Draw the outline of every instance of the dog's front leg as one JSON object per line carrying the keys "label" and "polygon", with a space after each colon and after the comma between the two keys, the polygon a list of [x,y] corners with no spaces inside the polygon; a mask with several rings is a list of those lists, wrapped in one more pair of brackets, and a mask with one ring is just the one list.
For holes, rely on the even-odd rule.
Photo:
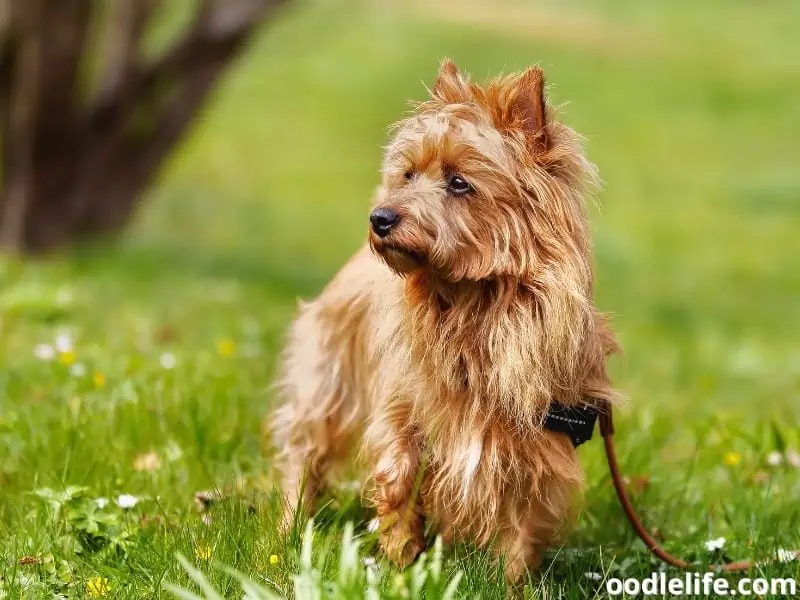
{"label": "dog's front leg", "polygon": [[384,446],[376,466],[374,475],[375,491],[374,499],[380,531],[380,545],[387,558],[400,568],[404,568],[411,564],[425,548],[424,533],[424,517],[420,495],[420,489],[423,473],[423,468],[420,451],[412,438],[403,434],[395,434],[393,438],[384,441]]}

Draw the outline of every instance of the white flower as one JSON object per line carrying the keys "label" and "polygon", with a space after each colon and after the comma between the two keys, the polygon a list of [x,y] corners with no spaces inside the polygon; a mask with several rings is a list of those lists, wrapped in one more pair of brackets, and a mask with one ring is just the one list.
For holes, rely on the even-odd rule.
{"label": "white flower", "polygon": [[253,359],[259,357],[261,353],[261,350],[258,344],[250,343],[244,346],[242,353],[245,358]]}
{"label": "white flower", "polygon": [[56,304],[61,307],[67,306],[72,303],[73,298],[73,294],[71,290],[67,288],[61,288],[57,291],[56,298]]}
{"label": "white flower", "polygon": [[600,573],[592,572],[587,572],[583,574],[585,578],[595,581],[600,581],[604,578],[603,577]]}
{"label": "white flower", "polygon": [[364,557],[362,560],[363,565],[368,569],[377,569],[378,567],[376,559],[374,557],[368,556],[369,557]]}
{"label": "white flower", "polygon": [[168,370],[173,369],[176,365],[177,361],[175,355],[171,353],[165,353],[160,356],[159,362],[162,368]]}
{"label": "white flower", "polygon": [[100,497],[95,500],[96,505],[99,509],[103,509],[107,506],[109,502],[108,498],[104,497]]}
{"label": "white flower", "polygon": [[166,447],[164,451],[168,461],[173,462],[179,460],[183,455],[182,450],[173,439]]}
{"label": "white flower", "polygon": [[139,500],[137,497],[129,494],[122,494],[117,498],[116,503],[120,508],[127,509],[135,507]]}
{"label": "white flower", "polygon": [[80,378],[84,377],[86,374],[86,367],[81,363],[75,363],[70,369],[70,373],[73,377]]}
{"label": "white flower", "polygon": [[795,551],[783,549],[777,549],[777,560],[782,563],[791,562],[798,559],[798,553]]}
{"label": "white flower", "polygon": [[73,349],[73,343],[71,337],[66,333],[61,333],[56,337],[55,344],[56,349],[61,353],[71,352]]}
{"label": "white flower", "polygon": [[725,546],[726,542],[726,538],[720,537],[715,539],[711,539],[705,542],[705,547],[708,552],[713,552],[721,549]]}
{"label": "white flower", "polygon": [[785,454],[786,460],[789,465],[795,468],[800,468],[800,453],[792,449],[788,449]]}
{"label": "white flower", "polygon": [[767,456],[766,461],[768,465],[773,466],[779,466],[783,461],[783,456],[780,452],[776,451],[771,451]]}
{"label": "white flower", "polygon": [[34,349],[34,355],[39,359],[43,361],[52,361],[55,357],[55,351],[53,347],[48,344],[38,344]]}
{"label": "white flower", "polygon": [[379,522],[378,518],[374,518],[367,524],[367,528],[368,532],[373,533],[377,531],[379,527]]}

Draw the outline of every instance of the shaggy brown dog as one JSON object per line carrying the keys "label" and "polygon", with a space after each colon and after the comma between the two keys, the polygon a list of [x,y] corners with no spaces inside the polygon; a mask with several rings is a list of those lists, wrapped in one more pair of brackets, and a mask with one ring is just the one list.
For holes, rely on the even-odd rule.
{"label": "shaggy brown dog", "polygon": [[554,119],[545,102],[543,74],[539,68],[497,79],[482,87],[472,83],[445,59],[429,100],[396,126],[386,154],[367,248],[362,249],[341,271],[315,301],[303,305],[289,336],[280,384],[284,401],[271,422],[290,513],[298,506],[302,489],[304,506],[310,506],[333,466],[357,446],[372,476],[369,495],[378,513],[381,549],[398,566],[408,565],[423,550],[425,521],[446,540],[465,539],[505,556],[506,574],[511,581],[540,562],[543,550],[556,540],[562,524],[569,519],[583,476],[569,438],[541,427],[552,400],[571,406],[590,398],[611,400],[612,391],[604,362],[615,347],[613,336],[593,304],[590,242],[585,207],[585,188],[594,178],[593,167],[584,157],[578,135]]}

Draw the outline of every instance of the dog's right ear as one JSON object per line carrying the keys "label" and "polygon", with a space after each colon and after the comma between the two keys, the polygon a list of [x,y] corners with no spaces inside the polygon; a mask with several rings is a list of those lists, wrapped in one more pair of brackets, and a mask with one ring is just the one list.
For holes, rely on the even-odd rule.
{"label": "dog's right ear", "polygon": [[468,81],[462,76],[454,62],[448,58],[444,58],[441,63],[438,75],[432,91],[433,98],[445,103],[464,103],[469,101],[471,97],[470,87]]}
{"label": "dog's right ear", "polygon": [[512,92],[511,110],[512,118],[525,134],[528,146],[534,154],[548,150],[550,143],[547,127],[547,110],[545,92],[545,77],[540,67],[536,66],[529,69],[519,76]]}

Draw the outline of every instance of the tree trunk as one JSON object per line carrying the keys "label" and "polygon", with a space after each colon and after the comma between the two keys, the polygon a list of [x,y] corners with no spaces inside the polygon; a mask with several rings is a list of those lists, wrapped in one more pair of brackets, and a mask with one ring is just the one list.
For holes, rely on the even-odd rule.
{"label": "tree trunk", "polygon": [[[142,41],[160,0],[114,0],[104,15],[105,35],[98,49],[91,32],[103,9],[96,0],[0,0],[0,248],[17,253],[47,251],[93,236],[116,233],[125,225],[146,188],[153,180],[165,158],[183,136],[219,78],[261,21],[269,16],[285,0],[197,0],[194,16],[181,34],[158,58],[148,62],[142,57]],[[95,85],[87,85],[89,58],[99,53],[103,59]]]}

